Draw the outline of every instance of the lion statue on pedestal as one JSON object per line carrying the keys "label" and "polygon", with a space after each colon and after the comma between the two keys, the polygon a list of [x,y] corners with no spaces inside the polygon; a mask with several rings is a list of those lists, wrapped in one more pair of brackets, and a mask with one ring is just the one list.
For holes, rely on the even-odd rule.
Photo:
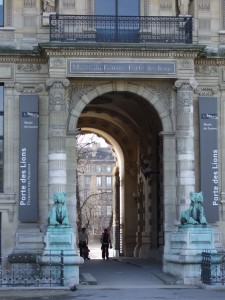
{"label": "lion statue on pedestal", "polygon": [[53,196],[54,204],[48,216],[48,224],[51,225],[69,225],[69,220],[68,213],[66,205],[66,193],[64,192],[60,193],[54,193]]}
{"label": "lion statue on pedestal", "polygon": [[181,212],[181,217],[180,221],[182,225],[189,224],[196,225],[200,224],[203,225],[207,225],[207,223],[204,212],[203,203],[203,196],[202,192],[197,192],[199,193],[194,192],[190,192],[190,196],[191,202],[189,208],[186,210]]}

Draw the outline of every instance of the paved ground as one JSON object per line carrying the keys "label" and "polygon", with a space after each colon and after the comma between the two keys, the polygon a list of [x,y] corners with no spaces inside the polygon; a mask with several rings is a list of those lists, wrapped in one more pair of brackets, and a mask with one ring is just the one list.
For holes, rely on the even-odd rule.
{"label": "paved ground", "polygon": [[125,258],[117,259],[101,260],[100,245],[92,245],[90,254],[91,260],[86,260],[80,269],[81,277],[81,281],[74,291],[60,288],[54,289],[36,289],[32,288],[10,289],[4,289],[0,288],[0,299],[3,300],[12,299],[10,300],[22,299],[37,300],[39,299],[70,300],[76,299],[81,300],[98,300],[102,299],[109,300],[121,299],[126,300],[142,300],[147,299],[158,300],[162,299],[169,300],[181,299],[206,300],[220,300],[225,299],[225,287],[221,286],[216,287],[204,286],[196,282],[196,286],[181,285],[175,284],[175,278],[165,275],[161,270],[161,265],[156,262],[145,260]]}

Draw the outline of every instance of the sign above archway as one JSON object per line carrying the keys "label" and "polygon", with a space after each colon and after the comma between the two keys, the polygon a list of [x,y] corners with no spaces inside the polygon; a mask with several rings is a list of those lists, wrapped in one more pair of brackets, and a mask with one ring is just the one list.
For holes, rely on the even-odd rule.
{"label": "sign above archway", "polygon": [[106,76],[111,77],[115,77],[119,75],[121,77],[128,77],[131,75],[136,75],[139,77],[147,77],[151,76],[158,77],[169,77],[173,78],[176,77],[176,62],[170,61],[159,61],[149,62],[115,61],[111,61],[77,60],[68,60],[67,69],[67,77],[84,77],[88,76],[99,77],[104,77]]}

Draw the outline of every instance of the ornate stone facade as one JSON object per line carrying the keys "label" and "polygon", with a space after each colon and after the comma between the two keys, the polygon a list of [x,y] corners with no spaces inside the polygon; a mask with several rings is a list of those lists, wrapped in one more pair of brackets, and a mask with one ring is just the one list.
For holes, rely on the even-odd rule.
{"label": "ornate stone facade", "polygon": [[[1,236],[3,254],[8,254],[14,251],[24,251],[39,252],[43,250],[43,240],[48,212],[52,204],[52,196],[54,192],[66,192],[68,196],[69,215],[76,235],[76,156],[75,145],[77,132],[93,132],[105,138],[111,145],[117,158],[117,170],[114,174],[114,234],[115,254],[140,257],[157,257],[167,270],[167,261],[171,248],[171,240],[179,222],[180,212],[189,206],[189,193],[200,189],[200,175],[199,97],[212,97],[216,99],[218,114],[218,157],[219,221],[211,224],[215,234],[215,247],[224,248],[225,216],[224,184],[225,168],[225,141],[224,137],[225,111],[225,71],[223,19],[225,8],[223,1],[216,0],[182,1],[169,0],[165,1],[140,0],[140,14],[144,17],[154,17],[192,15],[193,30],[192,43],[186,44],[160,43],[163,37],[157,36],[159,43],[123,43],[71,41],[69,36],[64,35],[64,41],[50,42],[49,15],[73,14],[77,16],[90,15],[94,14],[94,2],[90,0],[53,1],[52,5],[38,1],[15,1],[5,0],[5,24],[0,30],[0,82],[4,87],[4,127],[4,167],[2,192],[0,196],[0,215],[3,221]],[[34,224],[19,224],[19,180],[18,175],[19,123],[20,119],[19,100],[21,95],[38,96],[39,102],[38,181],[39,221]],[[95,33],[92,21],[86,29]],[[29,234],[34,232],[38,242]],[[59,35],[63,27],[59,27]]]}

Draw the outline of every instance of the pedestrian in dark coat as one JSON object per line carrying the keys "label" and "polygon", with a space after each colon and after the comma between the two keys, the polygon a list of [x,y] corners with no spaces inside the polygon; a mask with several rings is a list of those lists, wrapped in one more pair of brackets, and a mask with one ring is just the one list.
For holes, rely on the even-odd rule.
{"label": "pedestrian in dark coat", "polygon": [[110,234],[109,234],[107,229],[104,229],[104,232],[102,233],[100,241],[101,241],[102,258],[103,259],[105,260],[105,257],[108,261],[109,257],[109,246],[111,250],[112,247],[111,240]]}

